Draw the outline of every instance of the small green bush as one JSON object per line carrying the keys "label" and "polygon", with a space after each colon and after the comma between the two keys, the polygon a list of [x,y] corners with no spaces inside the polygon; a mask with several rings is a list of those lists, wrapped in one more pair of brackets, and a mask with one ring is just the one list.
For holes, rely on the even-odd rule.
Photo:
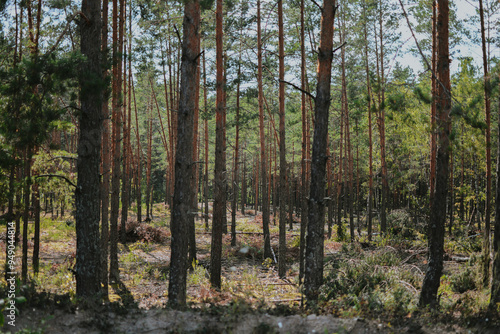
{"label": "small green bush", "polygon": [[467,291],[476,289],[477,287],[475,276],[476,276],[474,272],[471,268],[466,268],[466,270],[458,273],[450,277],[450,285],[453,292],[459,293],[463,293]]}

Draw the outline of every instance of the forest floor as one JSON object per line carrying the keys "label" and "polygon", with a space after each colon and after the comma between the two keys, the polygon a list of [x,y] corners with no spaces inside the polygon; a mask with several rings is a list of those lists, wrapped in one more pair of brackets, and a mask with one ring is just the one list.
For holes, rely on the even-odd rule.
{"label": "forest floor", "polygon": [[[127,227],[127,243],[119,246],[119,256],[121,283],[109,285],[109,303],[98,307],[85,307],[75,300],[75,280],[72,271],[75,254],[75,236],[74,225],[70,219],[42,218],[41,253],[40,272],[31,278],[30,286],[20,287],[19,294],[27,297],[27,302],[19,305],[15,328],[5,324],[2,332],[37,333],[305,333],[500,333],[500,317],[486,312],[489,290],[479,284],[477,258],[480,240],[468,237],[447,239],[445,269],[439,294],[441,307],[438,312],[419,310],[416,306],[426,264],[426,246],[420,234],[404,230],[405,212],[395,212],[392,216],[393,234],[385,238],[378,237],[370,243],[362,236],[353,244],[342,239],[342,229],[325,241],[325,282],[318,307],[315,311],[301,309],[302,297],[298,280],[299,224],[295,223],[293,229],[287,231],[287,278],[279,279],[273,259],[264,261],[262,254],[262,217],[251,210],[237,214],[237,246],[230,247],[230,234],[224,235],[222,288],[219,292],[210,287],[208,275],[211,236],[201,219],[197,219],[197,260],[188,276],[188,307],[184,310],[173,310],[167,307],[170,230],[168,210],[158,203],[154,208],[153,221],[146,223],[128,222]],[[278,228],[271,217],[271,242],[275,252],[278,248]],[[2,276],[0,283],[0,301],[6,290],[6,282]],[[2,241],[0,249],[5,255],[5,245]],[[4,265],[2,255],[0,265]]]}

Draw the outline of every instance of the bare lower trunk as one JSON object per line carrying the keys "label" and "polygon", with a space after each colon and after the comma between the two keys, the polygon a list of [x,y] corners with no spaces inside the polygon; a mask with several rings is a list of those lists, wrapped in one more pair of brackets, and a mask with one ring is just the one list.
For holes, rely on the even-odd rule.
{"label": "bare lower trunk", "polygon": [[81,50],[86,59],[81,70],[82,75],[80,96],[81,110],[79,121],[79,127],[80,133],[78,145],[77,176],[78,174],[77,188],[75,192],[76,222],[76,233],[77,243],[75,272],[76,270],[76,293],[79,298],[96,299],[101,290],[100,265],[100,233],[99,229],[100,207],[100,168],[102,117],[102,106],[103,96],[101,87],[102,83],[101,50],[101,2],[97,0],[90,0],[82,3],[82,13],[89,21],[81,20]]}
{"label": "bare lower trunk", "polygon": [[437,294],[440,283],[440,279],[443,269],[444,237],[446,214],[446,201],[448,193],[449,161],[449,152],[450,142],[449,138],[450,124],[449,114],[451,109],[450,74],[449,63],[448,27],[449,7],[448,0],[438,0],[438,8],[437,25],[438,29],[437,42],[438,49],[437,78],[439,82],[437,93],[437,137],[436,178],[435,190],[431,207],[430,218],[428,229],[429,245],[429,261],[421,292],[419,304],[425,306],[437,307],[438,303]]}
{"label": "bare lower trunk", "polygon": [[222,27],[222,10],[223,0],[217,0],[216,15],[216,65],[217,69],[216,78],[216,140],[215,147],[214,196],[211,251],[210,283],[212,287],[220,289],[221,285],[222,235],[225,218],[226,202],[225,195],[226,191],[225,186],[225,164],[224,135],[224,123],[223,119],[224,109],[224,101],[223,86],[224,82],[223,75],[223,48],[222,37],[223,32]]}
{"label": "bare lower trunk", "polygon": [[260,174],[262,190],[262,218],[263,226],[264,248],[264,259],[268,258],[272,258],[271,250],[269,226],[270,220],[270,209],[268,193],[268,183],[266,162],[267,164],[265,141],[264,115],[262,71],[263,67],[262,62],[261,22],[260,11],[260,0],[257,0],[257,33],[258,55],[258,77],[257,81],[258,83],[259,117],[260,141],[261,176]]}
{"label": "bare lower trunk", "polygon": [[328,117],[331,100],[330,95],[331,73],[333,54],[333,27],[336,8],[334,0],[324,0],[322,13],[320,43],[318,54],[318,78],[314,117],[315,121],[311,173],[310,195],[308,201],[308,223],[306,245],[304,289],[308,305],[311,306],[316,303],[323,280],[323,255],[324,235],[325,181],[327,157],[326,153],[328,129]]}
{"label": "bare lower trunk", "polygon": [[181,77],[181,90],[178,114],[178,120],[175,171],[175,181],[171,223],[172,240],[170,245],[172,250],[168,291],[169,303],[174,306],[183,306],[186,302],[187,258],[188,246],[188,235],[192,217],[193,191],[192,185],[194,176],[193,155],[193,148],[194,116],[196,105],[195,101],[198,82],[197,77],[198,60],[200,49],[200,37],[199,33],[200,17],[200,6],[198,0],[190,0],[185,3],[183,30]]}

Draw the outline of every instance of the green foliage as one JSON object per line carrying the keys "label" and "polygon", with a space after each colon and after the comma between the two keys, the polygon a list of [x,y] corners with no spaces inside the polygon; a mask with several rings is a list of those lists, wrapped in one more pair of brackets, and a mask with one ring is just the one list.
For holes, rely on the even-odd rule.
{"label": "green foliage", "polygon": [[432,100],[432,97],[420,87],[419,86],[415,86],[414,91],[415,97],[424,103],[428,105],[431,104]]}
{"label": "green foliage", "polygon": [[453,292],[459,293],[463,293],[467,291],[476,289],[477,286],[476,281],[476,274],[472,269],[468,267],[465,271],[462,271],[450,277],[450,285]]}
{"label": "green foliage", "polygon": [[[418,227],[412,223],[412,218],[408,211],[402,209],[397,210],[392,210],[387,216],[387,222],[389,230],[393,237],[395,237],[407,240],[413,240],[416,238],[416,234]],[[424,232],[421,228],[419,232]]]}
{"label": "green foliage", "polygon": [[24,58],[18,66],[0,69],[0,94],[5,100],[0,109],[0,132],[7,141],[13,145],[20,148],[40,146],[46,140],[51,130],[58,126],[62,116],[66,112],[66,108],[57,101],[57,97],[68,95],[71,104],[75,105],[76,97],[71,90],[76,87],[76,78],[81,57],[75,54],[68,55],[64,57],[58,57],[56,53],[51,53],[50,55],[30,58]]}
{"label": "green foliage", "polygon": [[340,222],[337,225],[336,237],[335,240],[339,242],[342,242],[347,240],[347,225],[345,219],[346,218],[342,218]]}

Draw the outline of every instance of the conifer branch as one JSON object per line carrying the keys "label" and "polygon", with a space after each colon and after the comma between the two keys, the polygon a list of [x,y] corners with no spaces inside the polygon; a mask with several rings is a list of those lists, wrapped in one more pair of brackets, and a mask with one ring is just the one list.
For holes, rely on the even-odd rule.
{"label": "conifer branch", "polygon": [[68,178],[66,176],[54,174],[41,174],[43,175],[38,175],[34,178],[49,177],[49,178],[53,177],[60,178],[66,181],[69,185],[73,186],[73,187],[78,189],[77,185],[76,185]]}
{"label": "conifer branch", "polygon": [[[427,58],[424,54],[419,44],[412,27],[411,23],[410,23],[408,15],[402,2],[402,0],[398,0],[403,11],[406,21],[411,33],[416,45],[419,52],[427,67],[427,70],[431,72],[431,75],[435,78],[437,82],[443,89],[445,93],[449,96],[451,96],[451,93],[443,84],[438,78],[435,72],[433,71],[431,66]],[[451,98],[457,102],[458,102],[453,97]]]}
{"label": "conifer branch", "polygon": [[322,11],[323,11],[323,8],[314,0],[310,0]]}
{"label": "conifer branch", "polygon": [[67,21],[68,21],[65,28],[59,36],[55,43],[44,56],[47,57],[52,53],[55,51],[55,50],[59,45],[62,40],[63,37],[68,33],[70,26],[72,22],[78,15],[82,16],[87,23],[89,22],[88,18],[80,11],[78,11],[70,16]]}
{"label": "conifer branch", "polygon": [[313,95],[309,92],[305,90],[290,82],[283,80],[282,82],[281,80],[279,81],[289,85],[305,94],[312,98],[315,102],[316,99],[314,95]]}

